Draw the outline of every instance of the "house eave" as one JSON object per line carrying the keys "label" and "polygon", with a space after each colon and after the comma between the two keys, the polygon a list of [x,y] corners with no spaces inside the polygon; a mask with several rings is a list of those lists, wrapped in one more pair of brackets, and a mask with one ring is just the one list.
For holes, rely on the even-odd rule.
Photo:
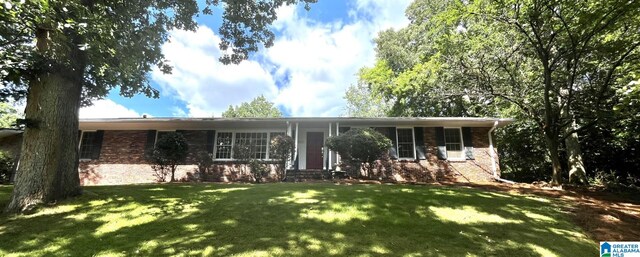
{"label": "house eave", "polygon": [[305,124],[308,126],[325,126],[326,123],[339,123],[343,126],[411,126],[434,127],[439,126],[456,127],[492,127],[496,121],[498,123],[497,127],[503,127],[513,122],[513,119],[498,118],[454,117],[396,117],[374,118],[344,117],[284,117],[280,118],[115,118],[93,119],[80,119],[80,129],[112,129],[116,130],[133,129],[209,129],[217,127],[226,128],[249,128],[258,126],[265,128],[277,128],[286,127],[286,123],[296,123]]}

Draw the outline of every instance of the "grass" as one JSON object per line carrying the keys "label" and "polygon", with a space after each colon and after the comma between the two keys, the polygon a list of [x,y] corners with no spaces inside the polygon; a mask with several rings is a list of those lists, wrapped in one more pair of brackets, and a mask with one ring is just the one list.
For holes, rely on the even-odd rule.
{"label": "grass", "polygon": [[[593,256],[598,250],[596,243],[588,239],[576,225],[572,224],[556,203],[546,198],[489,192],[476,189],[430,186],[306,184],[279,183],[256,185],[188,184],[87,187],[83,196],[43,209],[31,215],[0,217],[0,256],[35,256],[51,255],[62,256],[156,256],[161,255],[184,256],[325,256],[330,255],[353,256]],[[11,187],[0,187],[0,204],[5,205],[9,197]]]}

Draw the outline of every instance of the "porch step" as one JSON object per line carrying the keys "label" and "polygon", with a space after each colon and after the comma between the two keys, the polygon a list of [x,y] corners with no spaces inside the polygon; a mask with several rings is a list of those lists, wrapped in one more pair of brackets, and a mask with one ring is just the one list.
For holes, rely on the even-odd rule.
{"label": "porch step", "polygon": [[285,181],[290,182],[294,182],[314,180],[322,180],[329,179],[331,178],[330,171],[320,170],[311,170],[307,169],[309,170],[287,170],[286,177]]}

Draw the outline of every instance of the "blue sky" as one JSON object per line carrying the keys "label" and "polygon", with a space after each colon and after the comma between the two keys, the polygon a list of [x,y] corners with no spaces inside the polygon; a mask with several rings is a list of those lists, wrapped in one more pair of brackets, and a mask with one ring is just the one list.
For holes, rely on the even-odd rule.
{"label": "blue sky", "polygon": [[150,99],[141,95],[130,98],[120,97],[116,88],[106,98],[95,102],[94,106],[81,109],[81,118],[138,117],[144,114],[156,117],[219,117],[228,106],[248,101],[262,94],[275,104],[286,116],[341,116],[344,111],[344,92],[349,85],[357,83],[356,73],[362,66],[372,66],[375,56],[373,40],[379,31],[390,28],[400,28],[409,23],[404,16],[404,11],[410,2],[406,0],[351,0],[347,1],[321,0],[307,12],[300,6],[281,7],[278,11],[278,20],[272,25],[277,36],[273,47],[259,51],[238,65],[222,65],[217,60],[221,53],[218,47],[219,39],[217,32],[220,22],[219,15],[196,17],[199,27],[195,32],[175,30],[171,32],[170,41],[163,45],[163,52],[174,68],[170,75],[155,71],[148,75],[150,83],[161,92],[159,99]]}

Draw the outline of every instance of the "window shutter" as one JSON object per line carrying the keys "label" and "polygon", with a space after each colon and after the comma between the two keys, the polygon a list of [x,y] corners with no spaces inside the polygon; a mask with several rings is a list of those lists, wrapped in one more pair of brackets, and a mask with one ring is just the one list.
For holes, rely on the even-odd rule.
{"label": "window shutter", "polygon": [[206,149],[207,153],[212,154],[213,154],[214,146],[215,130],[209,130],[207,131],[206,140]]}
{"label": "window shutter", "polygon": [[414,136],[415,142],[414,142],[416,154],[416,158],[419,160],[424,160],[426,159],[424,141],[424,132],[423,127],[414,127]]}
{"label": "window shutter", "polygon": [[470,160],[474,160],[473,151],[473,146],[471,128],[469,127],[462,127],[463,142],[464,144],[465,159]]}
{"label": "window shutter", "polygon": [[447,160],[446,147],[444,135],[444,128],[442,127],[436,127],[435,130],[436,141],[437,149],[437,153],[438,159],[443,160]]}
{"label": "window shutter", "polygon": [[102,143],[103,142],[104,130],[99,130],[96,132],[96,136],[94,137],[93,148],[91,152],[92,153],[92,157],[91,159],[95,160],[99,159],[101,153]]}
{"label": "window shutter", "polygon": [[389,136],[392,142],[392,146],[389,150],[389,154],[391,159],[398,159],[397,149],[398,145],[397,144],[396,131],[396,127],[389,127]]}
{"label": "window shutter", "polygon": [[145,146],[145,156],[149,157],[153,150],[155,144],[156,130],[148,130],[147,133],[147,138]]}

